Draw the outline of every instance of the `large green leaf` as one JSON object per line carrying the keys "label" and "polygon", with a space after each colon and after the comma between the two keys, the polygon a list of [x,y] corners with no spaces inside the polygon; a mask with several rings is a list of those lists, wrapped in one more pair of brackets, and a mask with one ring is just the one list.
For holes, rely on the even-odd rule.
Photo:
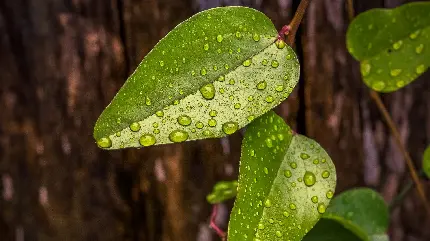
{"label": "large green leaf", "polygon": [[423,160],[422,167],[425,174],[429,179],[430,177],[430,146],[428,146],[425,151],[423,156]]}
{"label": "large green leaf", "polygon": [[372,9],[357,16],[350,25],[347,34],[347,44],[349,52],[358,60],[361,61],[361,73],[366,84],[374,90],[382,92],[391,92],[403,87],[411,82],[426,71],[430,64],[430,2],[417,2],[404,5],[394,9]]}
{"label": "large green leaf", "polygon": [[242,147],[240,167],[238,192],[229,225],[228,237],[229,241],[287,240],[292,241],[301,240],[306,233],[313,227],[325,210],[335,189],[336,179],[335,168],[329,156],[318,143],[302,135],[294,134],[281,118],[271,111],[258,119],[251,124],[246,132]]}
{"label": "large green leaf", "polygon": [[363,241],[349,230],[345,228],[339,223],[333,220],[327,219],[322,218],[315,226],[315,227],[310,230],[303,239],[303,241]]}
{"label": "large green leaf", "polygon": [[384,200],[379,193],[367,188],[359,188],[344,192],[333,199],[328,208],[326,213],[325,213],[322,218],[335,220],[340,223],[346,228],[354,233],[364,241],[383,240],[389,223],[389,213],[388,208]]}
{"label": "large green leaf", "polygon": [[223,181],[216,183],[214,187],[212,192],[208,195],[207,196],[207,201],[212,204],[220,203],[229,199],[234,198],[237,194],[237,188],[238,184],[237,180],[233,180],[235,181]]}
{"label": "large green leaf", "polygon": [[110,149],[129,147],[137,147],[223,136],[231,134],[285,100],[297,83],[299,75],[299,63],[293,50],[282,41],[277,41],[277,32],[272,23],[264,14],[253,9],[242,7],[222,7],[201,12],[180,24],[164,37],[143,60],[98,119],[94,131],[94,136],[100,147]]}

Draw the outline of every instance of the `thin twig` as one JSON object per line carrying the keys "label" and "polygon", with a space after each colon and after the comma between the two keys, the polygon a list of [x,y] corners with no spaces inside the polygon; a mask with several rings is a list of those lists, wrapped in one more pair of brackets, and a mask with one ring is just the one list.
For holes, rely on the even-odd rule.
{"label": "thin twig", "polygon": [[[413,180],[409,179],[407,183],[403,189],[400,192],[391,202],[389,206],[390,211],[391,210],[394,210],[404,199],[407,196],[414,186],[414,184]],[[422,169],[419,174],[419,177],[425,177],[424,171]]]}
{"label": "thin twig", "polygon": [[423,202],[426,211],[430,214],[430,207],[428,203],[424,189],[420,181],[419,177],[409,153],[406,149],[401,139],[400,133],[397,128],[387,110],[378,93],[372,90],[370,92],[370,97],[374,100],[379,110],[383,116],[396,142],[396,143],[404,158],[408,167],[411,177],[417,188],[419,195]]}
{"label": "thin twig", "polygon": [[[409,153],[406,149],[401,139],[399,131],[387,110],[378,93],[370,89],[370,96],[375,102],[380,112],[383,116],[396,142],[396,143],[404,158],[408,167],[411,177],[417,188],[420,197],[427,212],[430,214],[430,207],[427,201],[426,195],[422,184],[421,183],[414,165]],[[353,0],[347,0],[346,5],[347,3],[347,8],[349,20],[352,21],[355,15],[354,11]]]}
{"label": "thin twig", "polygon": [[214,204],[213,207],[211,216],[210,221],[210,226],[217,234],[221,239],[222,240],[224,241],[226,236],[226,234],[221,228],[220,229],[216,223],[216,218],[218,211],[218,204]]}
{"label": "thin twig", "polygon": [[293,47],[295,40],[296,34],[299,26],[302,20],[308,6],[311,0],[301,0],[301,1],[290,24],[289,23],[290,28],[289,32],[287,36],[287,44]]}

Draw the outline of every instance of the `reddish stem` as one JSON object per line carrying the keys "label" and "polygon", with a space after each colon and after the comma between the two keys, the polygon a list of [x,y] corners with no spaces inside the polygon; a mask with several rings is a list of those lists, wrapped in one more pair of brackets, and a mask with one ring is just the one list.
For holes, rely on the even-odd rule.
{"label": "reddish stem", "polygon": [[218,204],[214,204],[213,207],[211,216],[210,221],[210,227],[216,232],[219,237],[223,240],[225,239],[226,234],[222,229],[218,227],[215,221],[217,216],[218,210]]}
{"label": "reddish stem", "polygon": [[281,40],[285,41],[287,39],[285,39],[286,37],[289,33],[291,29],[291,26],[289,25],[284,25],[280,31],[279,30],[277,40]]}

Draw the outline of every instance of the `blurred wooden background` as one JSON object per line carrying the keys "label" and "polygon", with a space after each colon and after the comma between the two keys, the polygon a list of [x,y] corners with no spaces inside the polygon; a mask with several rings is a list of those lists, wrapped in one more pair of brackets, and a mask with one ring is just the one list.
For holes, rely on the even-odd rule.
{"label": "blurred wooden background", "polygon": [[[92,139],[92,129],[97,117],[146,53],[174,26],[200,10],[223,5],[245,5],[261,10],[270,17],[278,28],[288,23],[300,0],[0,0],[0,241],[98,240],[163,241],[202,241],[219,240],[208,227],[211,208],[204,199],[216,181],[236,179],[240,152],[241,133],[219,140],[210,140],[132,150],[107,152],[99,150]],[[301,80],[293,95],[277,109],[294,128],[320,142],[332,156],[338,171],[338,192],[357,186],[369,186],[381,191],[388,202],[409,179],[404,161],[359,76],[358,66],[345,49],[345,34],[348,22],[344,0],[313,0],[297,38],[297,50],[303,64]],[[383,96],[417,165],[421,163],[421,156],[426,144],[430,143],[430,72],[412,85],[396,93]],[[393,241],[430,241],[430,217],[426,215],[417,194],[414,190],[400,207],[393,212],[390,233]],[[376,7],[395,7],[407,1],[400,0],[355,0],[355,9],[359,12]],[[226,225],[231,202],[221,206],[219,221]],[[425,188],[430,195],[430,182],[426,181]]]}

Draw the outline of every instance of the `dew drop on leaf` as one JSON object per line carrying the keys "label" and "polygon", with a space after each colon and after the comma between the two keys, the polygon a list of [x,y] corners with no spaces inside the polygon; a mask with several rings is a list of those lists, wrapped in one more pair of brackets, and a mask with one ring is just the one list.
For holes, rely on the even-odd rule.
{"label": "dew drop on leaf", "polygon": [[330,176],[330,172],[328,171],[323,171],[321,175],[322,175],[322,177],[326,179],[327,178]]}
{"label": "dew drop on leaf", "polygon": [[390,75],[393,77],[395,77],[401,74],[402,70],[400,69],[393,69],[390,71]]}
{"label": "dew drop on leaf", "polygon": [[385,87],[385,83],[382,81],[377,81],[372,84],[372,88],[377,91],[380,91],[384,89]]}
{"label": "dew drop on leaf", "polygon": [[320,203],[317,208],[317,211],[321,214],[325,213],[326,209],[326,207],[324,203]]}
{"label": "dew drop on leaf", "polygon": [[215,88],[213,84],[211,83],[209,83],[200,88],[200,92],[204,98],[209,100],[214,98],[215,94]]}
{"label": "dew drop on leaf", "polygon": [[306,153],[301,153],[300,155],[301,159],[305,160],[309,158],[310,156]]}
{"label": "dew drop on leaf", "polygon": [[209,44],[207,43],[205,44],[204,45],[204,50],[207,50],[205,51],[209,50]]}
{"label": "dew drop on leaf", "polygon": [[177,120],[178,123],[183,126],[187,126],[191,124],[191,118],[189,116],[185,115],[182,115],[178,117]]}
{"label": "dew drop on leaf", "polygon": [[248,67],[250,66],[252,62],[251,59],[248,59],[243,62],[243,66]]}
{"label": "dew drop on leaf", "polygon": [[328,192],[327,190],[326,197],[329,199],[333,198],[334,194],[333,191],[329,190]]}
{"label": "dew drop on leaf", "polygon": [[425,66],[423,65],[419,65],[416,69],[416,73],[419,74],[421,74],[425,72]]}
{"label": "dew drop on leaf", "polygon": [[139,123],[137,122],[133,122],[129,127],[131,131],[135,132],[139,131],[141,127]]}
{"label": "dew drop on leaf", "polygon": [[176,143],[186,141],[188,138],[188,133],[186,131],[180,130],[173,130],[169,135],[170,142],[171,141]]}
{"label": "dew drop on leaf", "polygon": [[102,137],[104,138],[100,138],[97,142],[97,145],[102,148],[110,148],[112,146],[112,142],[110,138],[108,137]]}
{"label": "dew drop on leaf", "polygon": [[318,197],[317,196],[313,196],[311,199],[311,200],[313,203],[317,203],[318,201]]}
{"label": "dew drop on leaf", "polygon": [[156,111],[156,116],[159,117],[163,117],[164,116],[164,112],[162,111]]}
{"label": "dew drop on leaf", "polygon": [[369,75],[370,74],[371,66],[368,62],[365,61],[364,60],[360,66],[361,72],[364,77]]}
{"label": "dew drop on leaf", "polygon": [[291,168],[296,169],[297,168],[297,164],[295,162],[291,162],[290,164]]}
{"label": "dew drop on leaf", "polygon": [[279,39],[278,39],[275,44],[276,44],[277,48],[279,49],[283,49],[286,45],[286,44],[283,40]]}
{"label": "dew drop on leaf", "polygon": [[267,86],[267,85],[266,81],[262,81],[257,84],[257,89],[260,90],[264,90]]}
{"label": "dew drop on leaf", "polygon": [[222,129],[224,133],[228,135],[232,134],[238,130],[238,123],[236,122],[227,122],[223,124]]}
{"label": "dew drop on leaf", "polygon": [[144,147],[150,146],[155,144],[156,140],[154,136],[150,134],[145,134],[140,137],[139,142],[142,146],[146,146]]}
{"label": "dew drop on leaf", "polygon": [[215,110],[211,110],[209,113],[209,114],[211,117],[215,117],[217,115],[217,111]]}
{"label": "dew drop on leaf", "polygon": [[268,174],[269,172],[267,167],[264,167],[263,170],[265,174]]}
{"label": "dew drop on leaf", "polygon": [[204,125],[203,123],[199,121],[200,122],[198,122],[195,124],[196,128],[201,129],[205,126]]}
{"label": "dew drop on leaf", "polygon": [[215,127],[217,125],[217,121],[214,119],[212,118],[208,120],[208,125],[211,127]]}
{"label": "dew drop on leaf", "polygon": [[279,62],[275,60],[273,60],[271,64],[271,65],[273,68],[277,68],[279,66]]}
{"label": "dew drop on leaf", "polygon": [[289,207],[291,210],[295,210],[296,209],[296,205],[294,203],[290,203],[292,204],[289,204]]}
{"label": "dew drop on leaf", "polygon": [[315,174],[309,171],[306,171],[303,178],[304,182],[306,186],[310,187],[314,185],[316,181],[316,177]]}
{"label": "dew drop on leaf", "polygon": [[423,52],[424,46],[425,45],[421,44],[417,46],[415,50],[415,51],[417,54],[421,54]]}
{"label": "dew drop on leaf", "polygon": [[293,175],[292,174],[290,170],[285,170],[284,172],[284,176],[288,178],[289,178]]}
{"label": "dew drop on leaf", "polygon": [[268,199],[267,199],[264,204],[266,208],[267,206],[268,208],[272,206],[271,201]]}
{"label": "dew drop on leaf", "polygon": [[205,76],[207,74],[207,70],[204,68],[202,68],[200,72],[202,76]]}
{"label": "dew drop on leaf", "polygon": [[223,36],[221,35],[217,35],[216,39],[217,41],[217,42],[221,43],[223,40]]}
{"label": "dew drop on leaf", "polygon": [[267,103],[272,103],[274,100],[273,96],[269,95],[270,96],[267,96],[265,100],[266,100]]}
{"label": "dew drop on leaf", "polygon": [[403,44],[403,41],[401,40],[398,41],[393,44],[393,49],[397,50],[400,49]]}
{"label": "dew drop on leaf", "polygon": [[256,42],[260,41],[260,34],[259,36],[256,32],[253,36],[253,40]]}

